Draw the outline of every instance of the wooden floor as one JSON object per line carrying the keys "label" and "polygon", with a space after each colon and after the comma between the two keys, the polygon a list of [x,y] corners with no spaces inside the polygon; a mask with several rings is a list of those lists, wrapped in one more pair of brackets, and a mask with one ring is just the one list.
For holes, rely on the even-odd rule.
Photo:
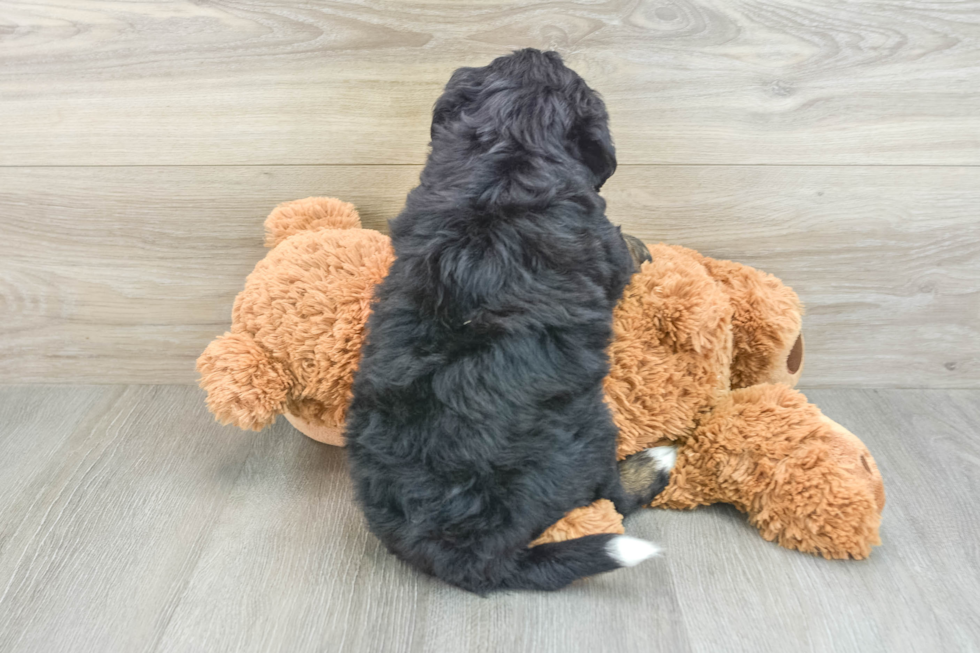
{"label": "wooden floor", "polygon": [[556,594],[512,593],[480,599],[422,576],[392,558],[367,531],[353,502],[342,450],[307,440],[282,421],[256,435],[218,426],[205,410],[200,390],[186,386],[0,387],[0,651],[90,652],[187,651],[400,651],[537,653],[591,651],[980,651],[980,517],[975,504],[980,492],[980,390],[810,390],[808,397],[867,442],[886,480],[888,499],[882,527],[883,544],[867,561],[827,561],[780,548],[762,540],[737,511],[721,506],[689,512],[645,511],[627,521],[627,532],[665,545],[665,557],[638,567],[582,581]]}

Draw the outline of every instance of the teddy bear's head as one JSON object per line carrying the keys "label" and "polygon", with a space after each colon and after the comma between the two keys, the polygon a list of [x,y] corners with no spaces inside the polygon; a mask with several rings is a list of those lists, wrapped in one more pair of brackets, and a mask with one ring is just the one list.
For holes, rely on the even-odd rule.
{"label": "teddy bear's head", "polygon": [[651,446],[684,440],[698,424],[701,417],[731,390],[761,383],[795,384],[802,370],[803,343],[800,331],[802,307],[795,293],[772,276],[730,261],[715,261],[686,248],[661,244],[650,247],[651,259],[632,280],[614,314],[615,339],[609,349],[611,371],[605,382],[606,397],[620,431],[619,456],[624,457]]}
{"label": "teddy bear's head", "polygon": [[311,198],[281,205],[266,219],[266,243],[273,249],[257,264],[234,303],[232,330],[212,342],[198,360],[202,386],[208,391],[208,405],[219,421],[258,431],[283,413],[318,427],[322,439],[336,438],[338,444],[350,392],[351,380],[360,356],[366,318],[375,286],[384,278],[394,257],[388,238],[376,231],[360,229],[359,217],[353,205],[330,198]]}

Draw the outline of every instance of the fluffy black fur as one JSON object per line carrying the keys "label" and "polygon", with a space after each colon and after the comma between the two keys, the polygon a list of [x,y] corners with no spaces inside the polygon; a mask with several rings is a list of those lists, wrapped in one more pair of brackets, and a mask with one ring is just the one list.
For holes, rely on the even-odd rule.
{"label": "fluffy black fur", "polygon": [[457,69],[433,111],[431,152],[417,188],[409,194],[404,210],[390,225],[397,260],[377,292],[347,421],[350,468],[370,528],[395,555],[448,582],[477,593],[506,588],[557,589],[581,577],[621,566],[608,552],[611,536],[599,535],[529,549],[527,544],[571,509],[605,496],[625,515],[653,496],[629,496],[620,483],[615,455],[617,432],[603,400],[602,382],[608,367],[605,351],[611,337],[611,313],[635,267],[619,229],[608,222],[598,190],[617,166],[603,101],[555,53],[524,49],[482,67]]}

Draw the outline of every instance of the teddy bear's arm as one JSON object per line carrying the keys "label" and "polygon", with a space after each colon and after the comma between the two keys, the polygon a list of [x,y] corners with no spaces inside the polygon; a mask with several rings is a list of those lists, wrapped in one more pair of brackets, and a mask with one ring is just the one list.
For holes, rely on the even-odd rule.
{"label": "teddy bear's arm", "polygon": [[878,529],[885,498],[882,478],[870,453],[856,436],[826,417],[799,392],[781,384],[762,384],[732,392],[704,419],[690,439],[679,447],[677,462],[668,487],[652,505],[680,509],[715,503],[728,503],[745,512],[764,538],[789,548],[833,558],[865,558],[879,541]]}
{"label": "teddy bear's arm", "polygon": [[252,336],[241,331],[226,333],[211,342],[197,361],[197,369],[201,376],[199,384],[207,393],[207,406],[221,424],[232,424],[245,430],[259,430],[271,424],[285,408],[292,381],[283,364],[270,356]]}

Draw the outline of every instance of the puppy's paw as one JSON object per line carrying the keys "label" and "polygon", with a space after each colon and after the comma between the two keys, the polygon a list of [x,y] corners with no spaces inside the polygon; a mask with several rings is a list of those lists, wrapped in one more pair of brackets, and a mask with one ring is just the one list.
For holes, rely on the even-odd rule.
{"label": "puppy's paw", "polygon": [[620,480],[625,490],[631,495],[638,498],[641,505],[646,505],[653,501],[666,487],[670,480],[670,475],[676,463],[677,452],[675,445],[669,445],[649,448],[630,456],[619,462]]}
{"label": "puppy's paw", "polygon": [[647,247],[640,239],[628,234],[621,234],[626,244],[634,264],[634,272],[639,272],[643,263],[652,261],[652,257]]}
{"label": "puppy's paw", "polygon": [[668,477],[676,464],[677,456],[677,445],[666,445],[664,446],[659,446],[646,449],[641,453],[656,461],[659,470],[664,471]]}

